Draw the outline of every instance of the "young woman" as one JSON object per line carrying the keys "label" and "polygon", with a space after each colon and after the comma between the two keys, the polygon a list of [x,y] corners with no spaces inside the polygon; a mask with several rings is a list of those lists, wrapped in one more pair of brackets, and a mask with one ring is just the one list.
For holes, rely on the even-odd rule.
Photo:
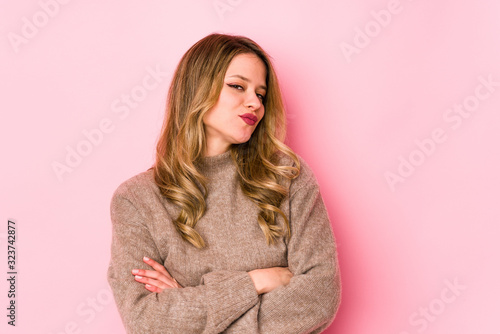
{"label": "young woman", "polygon": [[332,322],[339,306],[341,289],[336,247],[327,212],[314,174],[305,162],[283,143],[285,136],[285,114],[276,74],[267,54],[252,40],[239,36],[212,34],[202,39],[189,49],[180,62],[174,75],[169,92],[165,121],[157,146],[156,160],[152,168],[122,183],[114,193],[111,203],[113,234],[108,279],[124,324],[128,333],[320,333]]}

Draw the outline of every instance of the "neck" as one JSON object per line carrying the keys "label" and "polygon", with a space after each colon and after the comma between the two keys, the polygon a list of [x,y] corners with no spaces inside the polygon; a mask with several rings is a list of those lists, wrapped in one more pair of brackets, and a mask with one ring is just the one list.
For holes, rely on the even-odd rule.
{"label": "neck", "polygon": [[229,146],[223,146],[217,147],[211,146],[207,146],[206,151],[205,149],[204,157],[208,157],[220,155],[228,151],[229,150]]}

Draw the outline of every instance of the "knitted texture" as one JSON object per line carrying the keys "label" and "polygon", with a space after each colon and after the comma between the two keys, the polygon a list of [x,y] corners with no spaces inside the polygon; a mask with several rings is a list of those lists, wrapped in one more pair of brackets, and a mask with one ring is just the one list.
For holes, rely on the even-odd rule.
{"label": "knitted texture", "polygon": [[[199,169],[209,179],[206,213],[197,223],[195,228],[206,242],[206,248],[198,249],[182,239],[172,223],[180,209],[164,198],[155,183],[151,169],[127,180],[118,187],[111,200],[112,239],[111,256],[107,277],[127,333],[139,334],[156,333],[252,333],[292,334],[297,333],[320,333],[332,322],[339,306],[341,288],[335,240],[333,236],[328,215],[315,176],[310,168],[300,156],[301,174],[288,184],[290,192],[280,207],[290,221],[292,237],[287,241],[283,238],[273,245],[268,245],[264,235],[257,222],[259,208],[241,192],[235,165],[228,151],[219,155],[205,158]],[[134,280],[131,269],[152,269],[141,260],[145,256],[161,263],[183,288],[165,290],[161,293],[153,293],[145,289],[144,285]],[[254,268],[287,267],[294,275],[289,284],[259,296],[248,273]],[[284,164],[293,165],[292,159],[284,158]],[[278,222],[283,223],[283,219],[278,216]]]}

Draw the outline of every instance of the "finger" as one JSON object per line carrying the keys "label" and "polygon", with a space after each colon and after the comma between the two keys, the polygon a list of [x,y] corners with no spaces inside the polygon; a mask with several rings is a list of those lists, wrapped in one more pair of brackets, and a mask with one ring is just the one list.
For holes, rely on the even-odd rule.
{"label": "finger", "polygon": [[176,288],[175,284],[173,281],[169,280],[165,281],[161,280],[158,280],[151,278],[137,275],[133,278],[138,282],[151,285],[158,288],[162,289],[172,288]]}
{"label": "finger", "polygon": [[145,284],[145,287],[148,291],[158,293],[160,293],[164,290],[157,287],[147,284]]}
{"label": "finger", "polygon": [[181,287],[174,278],[170,277],[170,278],[156,271],[149,270],[135,269],[136,270],[132,270],[132,273],[137,276],[152,279],[156,281],[160,281],[173,287]]}
{"label": "finger", "polygon": [[143,261],[147,264],[154,268],[156,270],[162,273],[167,276],[167,277],[172,278],[164,266],[153,260],[147,257],[143,257]]}
{"label": "finger", "polygon": [[162,278],[171,279],[162,273],[157,272],[159,271],[152,270],[138,269],[134,269],[133,271],[132,269],[132,274],[137,275],[148,277],[160,280],[162,280]]}
{"label": "finger", "polygon": [[182,288],[182,286],[177,282],[175,278],[172,278],[175,284],[176,288]]}
{"label": "finger", "polygon": [[150,278],[155,280],[164,282],[164,283],[176,288],[180,288],[183,287],[179,284],[177,282],[174,278],[170,277],[170,278],[161,273],[157,272],[158,271],[139,269],[132,269],[132,274],[141,278]]}

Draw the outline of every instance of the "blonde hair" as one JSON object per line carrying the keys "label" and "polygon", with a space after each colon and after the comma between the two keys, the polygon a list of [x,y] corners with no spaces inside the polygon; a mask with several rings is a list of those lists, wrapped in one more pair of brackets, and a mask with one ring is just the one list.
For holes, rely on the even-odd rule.
{"label": "blonde hair", "polygon": [[[265,113],[248,142],[241,144],[234,144],[230,146],[231,156],[237,167],[241,189],[260,209],[258,223],[269,245],[273,243],[281,236],[290,237],[290,228],[288,219],[279,208],[283,200],[288,194],[288,189],[280,183],[285,179],[292,179],[298,176],[300,169],[299,161],[296,155],[284,142],[286,131],[286,117],[276,74],[267,53],[252,40],[246,37],[220,34],[211,34],[197,42],[185,53],[177,67],[169,89],[165,120],[157,143],[156,160],[153,166],[155,181],[163,196],[180,207],[180,212],[174,223],[177,230],[185,240],[202,249],[206,244],[194,227],[206,211],[207,181],[206,177],[200,173],[196,166],[203,158],[206,147],[206,137],[202,118],[216,103],[221,92],[226,71],[232,59],[239,54],[255,54],[263,61],[267,69],[267,93],[264,101]],[[280,153],[288,156],[295,162],[296,167],[279,165]],[[277,222],[277,214],[284,218],[286,232]]]}

